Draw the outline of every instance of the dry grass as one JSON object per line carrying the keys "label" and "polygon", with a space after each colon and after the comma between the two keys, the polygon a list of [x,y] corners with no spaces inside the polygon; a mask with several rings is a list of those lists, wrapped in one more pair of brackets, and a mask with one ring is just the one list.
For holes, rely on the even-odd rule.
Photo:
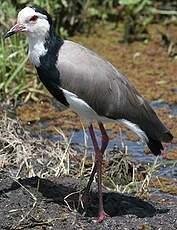
{"label": "dry grass", "polygon": [[[16,179],[26,177],[38,176],[42,178],[52,177],[56,177],[64,175],[74,176],[76,178],[80,179],[80,182],[86,182],[91,170],[94,161],[88,159],[87,152],[87,138],[84,130],[85,138],[85,151],[81,157],[70,145],[71,139],[69,141],[68,139],[61,130],[57,130],[59,134],[63,136],[63,141],[57,142],[53,142],[43,138],[40,136],[34,137],[22,127],[19,121],[9,118],[5,114],[0,121],[0,170],[5,170],[9,172],[9,175]],[[104,162],[103,167],[103,182],[105,187],[110,190],[121,192],[132,193],[138,196],[147,196],[151,179],[158,165],[157,158],[152,166],[143,167],[143,174],[141,177],[142,166],[132,162],[132,160],[128,154],[126,145],[124,150],[116,149],[112,150],[107,156],[107,158]]]}
{"label": "dry grass", "polygon": [[18,177],[31,177],[37,175],[41,177],[52,176],[58,176],[64,174],[68,174],[70,166],[69,156],[71,157],[76,153],[71,148],[67,142],[66,138],[61,142],[52,142],[41,137],[32,137],[29,132],[25,131],[18,121],[9,118],[5,115],[0,121],[0,168],[9,170],[13,176]]}

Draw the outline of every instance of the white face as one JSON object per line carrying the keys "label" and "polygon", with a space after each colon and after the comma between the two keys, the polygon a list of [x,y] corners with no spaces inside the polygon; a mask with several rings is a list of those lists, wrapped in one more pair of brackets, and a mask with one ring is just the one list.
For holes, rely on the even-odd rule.
{"label": "white face", "polygon": [[25,31],[29,33],[27,34],[32,37],[38,36],[38,37],[42,36],[45,37],[47,33],[48,34],[50,26],[50,25],[47,19],[47,16],[37,12],[35,12],[35,10],[30,7],[25,7],[25,8],[21,10],[18,14],[17,20],[17,24],[24,26],[24,29],[21,31]]}

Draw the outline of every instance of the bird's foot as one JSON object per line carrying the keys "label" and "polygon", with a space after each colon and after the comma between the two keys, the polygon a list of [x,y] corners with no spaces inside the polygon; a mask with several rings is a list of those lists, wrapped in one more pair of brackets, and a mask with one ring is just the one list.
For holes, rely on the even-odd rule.
{"label": "bird's foot", "polygon": [[99,216],[97,220],[97,221],[94,222],[99,223],[100,223],[104,220],[109,216],[103,209],[100,213],[99,211]]}

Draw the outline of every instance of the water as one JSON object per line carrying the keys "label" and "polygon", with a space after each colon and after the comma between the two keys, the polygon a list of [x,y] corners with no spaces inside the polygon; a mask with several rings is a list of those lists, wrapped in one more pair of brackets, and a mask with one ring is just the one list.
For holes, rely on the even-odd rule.
{"label": "water", "polygon": [[177,116],[177,105],[173,104],[174,105],[170,105],[162,101],[153,101],[152,103],[151,101],[151,106],[155,109],[168,109],[170,111],[171,115],[176,116]]}

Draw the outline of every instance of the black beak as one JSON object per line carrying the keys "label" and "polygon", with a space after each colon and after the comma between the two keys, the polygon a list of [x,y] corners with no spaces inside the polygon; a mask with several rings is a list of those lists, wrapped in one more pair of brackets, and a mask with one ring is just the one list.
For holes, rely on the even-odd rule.
{"label": "black beak", "polygon": [[4,34],[4,39],[5,39],[11,36],[17,32],[14,31],[9,31]]}

